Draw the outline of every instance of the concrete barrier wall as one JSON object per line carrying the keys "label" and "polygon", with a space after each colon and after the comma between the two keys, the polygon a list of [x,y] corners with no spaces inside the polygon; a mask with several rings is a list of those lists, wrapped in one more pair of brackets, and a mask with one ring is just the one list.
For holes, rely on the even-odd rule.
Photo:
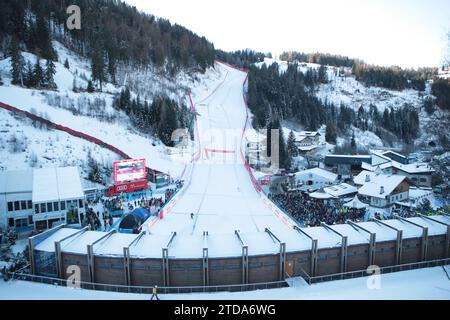
{"label": "concrete barrier wall", "polygon": [[258,283],[279,281],[280,263],[280,255],[271,255],[269,256],[249,256],[248,263],[248,277],[249,283]]}
{"label": "concrete barrier wall", "polygon": [[442,235],[438,236],[432,236],[428,237],[428,244],[427,255],[426,260],[432,260],[443,259],[447,258],[446,255],[446,237],[445,235]]}
{"label": "concrete barrier wall", "polygon": [[422,257],[421,252],[421,245],[422,239],[420,238],[413,238],[411,239],[404,239],[402,242],[402,256],[401,263],[404,264],[412,263],[421,261]]}
{"label": "concrete barrier wall", "polygon": [[[204,280],[203,259],[168,259],[169,285],[178,287],[189,286],[203,286]],[[208,272],[209,285],[230,285],[243,284],[243,264],[242,257],[232,257],[230,258],[214,258],[208,260]],[[164,286],[163,265],[162,259],[150,259],[130,258],[130,285],[150,287],[155,285]],[[278,281],[280,277],[280,255],[273,255],[253,256],[248,256],[248,283],[260,283]],[[94,274],[96,283],[126,285],[124,259],[119,257],[94,256]],[[341,247],[318,249],[315,276],[336,274],[341,272]],[[292,277],[312,275],[311,264],[311,249],[306,251],[286,253],[285,271]],[[369,244],[364,244],[347,246],[347,271],[357,271],[366,269],[369,265]],[[376,242],[374,264],[383,267],[396,265],[396,241]],[[422,258],[422,237],[402,240],[402,255],[401,264],[420,262]],[[69,275],[65,272],[69,266],[76,265],[80,267],[82,281],[90,281],[87,255],[67,253],[62,252],[63,277],[67,279]],[[446,235],[428,237],[426,261],[446,258]],[[38,259],[47,263],[43,266],[37,266],[37,275],[48,275],[49,270],[53,272],[56,270],[56,265],[51,265],[55,259]],[[55,253],[34,251],[34,256],[54,256]]]}
{"label": "concrete barrier wall", "polygon": [[375,250],[375,259],[374,264],[378,266],[383,267],[392,266],[396,264],[396,260],[397,242],[395,241],[384,241],[386,242],[382,242],[376,243]]}
{"label": "concrete barrier wall", "polygon": [[187,286],[203,286],[203,259],[188,259],[184,260],[176,259],[169,259],[169,282],[170,286],[180,287]]}
{"label": "concrete barrier wall", "polygon": [[162,265],[162,259],[130,259],[130,286],[144,286],[148,287],[156,285],[160,286],[164,286],[163,270]]}
{"label": "concrete barrier wall", "polygon": [[347,271],[356,271],[366,269],[369,264],[369,251],[370,247],[369,244],[363,244],[361,245],[356,245],[348,246],[347,251]]}
{"label": "concrete barrier wall", "polygon": [[317,255],[317,259],[316,276],[320,276],[339,273],[341,272],[341,249],[339,246],[338,248],[324,249],[319,249]]}
{"label": "concrete barrier wall", "polygon": [[107,284],[126,285],[125,272],[124,259],[122,258],[95,256],[94,261],[94,266],[95,274],[94,278],[96,283]]}
{"label": "concrete barrier wall", "polygon": [[287,265],[291,264],[291,268],[287,267],[286,270],[289,275],[293,277],[302,276],[306,274],[311,275],[311,251],[303,251],[305,252],[287,253],[286,256],[286,263]]}
{"label": "concrete barrier wall", "polygon": [[80,277],[81,275],[81,281],[83,281],[90,282],[91,280],[89,274],[88,261],[87,254],[83,255],[79,254],[64,253],[63,251],[62,256],[63,278],[67,280],[70,275],[71,274],[67,274],[68,267],[71,266],[75,265],[79,267],[81,272]]}
{"label": "concrete barrier wall", "polygon": [[215,285],[230,285],[242,283],[242,267],[243,269],[242,256],[237,258],[221,258],[209,259],[209,284],[214,286]]}

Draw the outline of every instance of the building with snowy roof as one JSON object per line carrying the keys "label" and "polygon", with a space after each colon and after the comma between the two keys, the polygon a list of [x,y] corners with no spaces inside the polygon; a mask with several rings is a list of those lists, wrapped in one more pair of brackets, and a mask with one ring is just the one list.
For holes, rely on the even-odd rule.
{"label": "building with snowy roof", "polygon": [[0,228],[14,227],[19,228],[28,227],[42,230],[50,228],[56,223],[79,224],[80,219],[80,215],[85,213],[85,206],[84,201],[85,197],[80,178],[78,168],[74,167],[67,167],[63,168],[45,168],[32,170],[18,171],[11,171],[0,173]]}
{"label": "building with snowy roof", "polygon": [[325,165],[328,169],[332,170],[338,174],[344,176],[349,176],[352,174],[356,174],[361,172],[363,163],[372,164],[372,157],[369,155],[326,155],[324,161]]}
{"label": "building with snowy roof", "polygon": [[395,174],[407,177],[411,183],[419,187],[432,187],[432,175],[435,171],[428,163],[413,162],[413,158],[403,156],[400,154],[390,151],[382,153],[374,151],[372,153],[372,163],[363,163],[362,166],[363,170],[372,171],[381,170],[383,173],[391,175]]}
{"label": "building with snowy roof", "polygon": [[366,179],[362,187],[358,190],[358,194],[372,206],[381,208],[390,206],[399,201],[406,201],[409,197],[409,191],[410,185],[405,176],[393,175],[391,176],[382,174],[378,174],[373,176],[366,175]]}
{"label": "building with snowy roof", "polygon": [[337,175],[329,171],[319,168],[310,169],[298,172],[295,175],[295,179],[299,189],[302,191],[313,191],[321,189],[335,184],[338,179]]}
{"label": "building with snowy roof", "polygon": [[310,193],[309,195],[310,197],[319,200],[323,200],[326,204],[330,200],[334,199],[335,200],[342,200],[354,197],[358,193],[358,189],[354,186],[352,186],[346,183],[341,184],[323,188],[323,191]]}
{"label": "building with snowy roof", "polygon": [[15,227],[19,228],[26,227],[33,224],[32,186],[33,186],[33,170],[24,170],[22,171],[14,171],[0,172],[0,229],[5,229],[9,227]]}

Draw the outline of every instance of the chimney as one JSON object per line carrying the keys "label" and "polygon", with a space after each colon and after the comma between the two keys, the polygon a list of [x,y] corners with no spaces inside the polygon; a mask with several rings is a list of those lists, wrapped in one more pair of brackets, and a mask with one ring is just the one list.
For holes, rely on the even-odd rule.
{"label": "chimney", "polygon": [[370,182],[371,178],[370,180],[370,175],[366,175],[365,182]]}
{"label": "chimney", "polygon": [[381,186],[380,189],[380,193],[381,195],[384,194],[385,190],[384,191],[384,186]]}

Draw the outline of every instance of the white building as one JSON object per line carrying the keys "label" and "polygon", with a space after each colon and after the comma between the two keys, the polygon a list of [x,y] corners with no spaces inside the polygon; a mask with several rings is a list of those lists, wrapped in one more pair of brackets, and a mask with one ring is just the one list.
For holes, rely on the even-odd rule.
{"label": "white building", "polygon": [[390,206],[400,201],[406,201],[409,197],[409,184],[406,177],[397,175],[392,175],[392,176],[381,174],[376,174],[378,175],[370,176],[366,175],[366,179],[362,187],[358,190],[358,194],[372,206],[381,208]]}
{"label": "white building", "polygon": [[5,229],[8,227],[15,227],[19,228],[26,227],[33,224],[32,186],[33,186],[33,170],[25,170],[23,171],[16,171],[0,172],[0,229]]}
{"label": "white building", "polygon": [[320,142],[320,133],[316,131],[315,132],[303,131],[296,136],[296,139],[295,144],[301,154],[302,153],[306,153],[310,151],[314,150],[319,146]]}
{"label": "white building", "polygon": [[341,183],[343,184],[335,185],[323,188],[323,191],[313,192],[309,194],[310,197],[318,200],[322,200],[326,203],[331,200],[340,201],[344,201],[354,197],[358,193],[358,189],[354,186],[345,183]]}
{"label": "white building", "polygon": [[421,163],[417,162],[413,163],[409,163],[407,158],[404,156],[402,162],[394,160],[402,160],[402,155],[392,152],[388,152],[382,153],[372,152],[372,164],[363,163],[362,168],[368,171],[375,171],[379,169],[385,174],[391,175],[395,174],[405,176],[415,185],[421,187],[432,187],[432,175],[435,171],[432,167],[425,163]]}
{"label": "white building", "polygon": [[78,168],[74,167],[68,167],[64,168],[48,168],[25,171],[12,171],[0,173],[0,228],[14,227],[18,228],[23,227],[32,227],[38,230],[42,230],[50,228],[56,223],[60,223],[64,222],[78,224],[80,214],[85,214],[84,192],[82,188]]}
{"label": "white building", "polygon": [[338,177],[336,174],[320,168],[314,168],[302,171],[295,174],[295,178],[297,186],[301,191],[313,191],[321,189],[326,187],[331,186],[337,183]]}

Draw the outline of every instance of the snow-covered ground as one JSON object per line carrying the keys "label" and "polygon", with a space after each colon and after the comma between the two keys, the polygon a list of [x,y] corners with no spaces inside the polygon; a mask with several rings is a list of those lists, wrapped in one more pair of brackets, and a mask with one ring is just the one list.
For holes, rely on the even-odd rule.
{"label": "snow-covered ground", "polygon": [[174,231],[179,235],[202,235],[205,230],[212,234],[233,234],[235,230],[250,234],[264,232],[267,227],[284,233],[287,227],[262,200],[252,184],[240,154],[242,131],[246,122],[246,108],[242,94],[242,86],[246,77],[245,73],[217,64],[216,69],[221,70],[222,78],[218,86],[211,86],[209,92],[200,93],[195,90],[194,101],[198,114],[198,124],[199,138],[197,145],[201,151],[201,156],[194,166],[191,182],[187,189],[164,219],[153,225],[150,231],[154,234],[168,234]]}
{"label": "snow-covered ground", "polygon": [[[56,73],[54,78],[57,85],[57,91],[34,90],[11,85],[10,70],[10,59],[0,60],[0,71],[4,84],[0,88],[0,101],[18,108],[37,114],[54,122],[85,133],[100,139],[116,147],[135,158],[146,158],[149,167],[171,174],[175,179],[179,176],[185,167],[185,163],[189,158],[189,154],[180,154],[179,150],[165,147],[159,140],[139,133],[132,128],[127,116],[115,110],[112,106],[114,95],[120,91],[122,87],[108,83],[104,85],[102,91],[91,94],[73,91],[74,86],[85,89],[91,74],[89,61],[80,57],[67,49],[55,40],[54,45],[60,61],[55,63]],[[143,79],[148,92],[140,97],[151,98],[158,93],[164,93],[177,100],[187,103],[186,94],[188,86],[201,88],[204,84],[213,84],[217,73],[212,67],[207,73],[201,76],[202,81],[195,82],[192,77],[182,74],[174,81],[169,80],[148,70],[122,70],[118,77],[121,84],[125,83],[138,90],[143,90],[135,84]],[[2,169],[25,169],[31,166],[25,160],[30,153],[34,153],[43,165],[51,165],[45,158],[49,156],[43,148],[30,144],[26,150],[19,156],[25,159],[18,159],[19,155],[12,156],[7,153],[1,152]],[[53,165],[63,165],[67,162],[80,164],[78,159],[86,159],[89,143],[80,141],[75,142],[74,138],[68,138],[76,156],[70,157],[71,153],[55,151],[63,151],[54,149],[50,156]],[[49,132],[45,137],[39,133],[39,139],[54,140],[54,148],[63,148],[67,145],[63,143],[57,146],[57,139],[62,139],[61,133]],[[35,131],[22,122],[23,137],[29,140],[35,140],[34,135]],[[4,121],[9,121],[10,115],[2,111],[0,131],[9,130]],[[36,58],[33,54],[22,52],[24,59],[34,65]],[[91,146],[92,151],[98,151],[99,157],[110,158],[109,152],[97,150],[95,146]],[[67,59],[71,68],[66,69],[63,62]],[[132,91],[133,97],[138,94]],[[176,92],[168,91],[172,89]]]}
{"label": "snow-covered ground", "polygon": [[90,152],[92,157],[99,163],[106,166],[112,166],[113,162],[119,159],[119,156],[112,152],[97,145],[70,135],[62,131],[48,130],[45,128],[34,127],[29,119],[16,116],[4,109],[0,109],[0,170],[19,170],[31,167],[35,168],[61,166],[77,166],[83,170],[81,173],[82,177],[87,177],[86,167],[87,159],[86,155]]}
{"label": "snow-covered ground", "polygon": [[[432,268],[381,275],[378,282],[377,278],[368,277],[322,283],[309,286],[299,281],[297,285],[289,288],[273,289],[234,293],[226,292],[215,293],[177,294],[159,295],[161,300],[381,300],[385,299],[392,300],[450,300],[450,281],[441,266]],[[150,296],[146,295],[93,291],[77,289],[19,281],[0,282],[0,300],[39,300],[43,299],[54,300],[149,300]],[[449,265],[446,271],[450,273]]]}

